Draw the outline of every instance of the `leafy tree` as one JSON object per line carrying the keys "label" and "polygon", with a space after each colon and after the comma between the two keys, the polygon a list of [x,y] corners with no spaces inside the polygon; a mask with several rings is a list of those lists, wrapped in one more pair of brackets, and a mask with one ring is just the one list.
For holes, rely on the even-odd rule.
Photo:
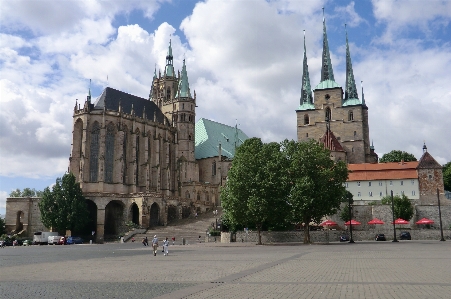
{"label": "leafy tree", "polygon": [[12,197],[42,197],[43,193],[43,191],[39,191],[34,188],[33,189],[29,188],[24,188],[21,192],[21,190],[17,188],[17,189],[12,191],[9,196]]}
{"label": "leafy tree", "polygon": [[443,166],[443,173],[444,185],[444,189],[448,191],[451,191],[451,162],[449,162]]}
{"label": "leafy tree", "polygon": [[4,218],[0,217],[0,236],[6,233],[5,221]]}
{"label": "leafy tree", "polygon": [[347,194],[344,185],[348,177],[348,170],[346,164],[340,160],[337,164],[330,159],[330,151],[326,149],[320,144],[313,140],[306,142],[298,142],[285,140],[282,144],[282,150],[286,158],[288,166],[287,168],[288,176],[287,187],[288,185],[288,195],[287,200],[291,208],[291,220],[295,223],[304,223],[304,243],[310,243],[309,223],[313,221],[318,223],[325,215],[335,214],[339,208],[341,202],[345,201]]}
{"label": "leafy tree", "polygon": [[274,225],[278,225],[285,220],[287,212],[286,193],[286,188],[283,184],[284,166],[285,161],[280,150],[280,145],[276,143],[263,144],[259,138],[252,138],[245,141],[237,150],[229,172],[227,182],[221,193],[221,199],[224,210],[224,222],[233,229],[242,226],[255,226],[258,232],[258,244],[261,244],[261,230],[264,225],[270,226]]}
{"label": "leafy tree", "polygon": [[[396,195],[393,196],[394,215],[396,219],[399,218],[409,221],[413,216],[414,214],[414,209],[411,203],[409,198],[405,195],[403,194],[402,196]],[[392,202],[391,197],[389,194],[381,199],[381,204],[386,204],[391,206]]]}
{"label": "leafy tree", "polygon": [[404,162],[417,161],[417,160],[413,154],[408,153],[404,151],[397,150],[393,150],[390,152],[385,154],[381,157],[379,161],[380,163],[391,162],[400,162],[403,160]]}
{"label": "leafy tree", "polygon": [[44,190],[42,198],[39,202],[39,207],[41,214],[41,222],[47,227],[51,227],[61,232],[68,230],[81,230],[87,223],[89,214],[84,196],[79,185],[76,181],[75,176],[71,173],[66,174],[61,178],[57,178],[55,184],[50,191],[48,187]]}
{"label": "leafy tree", "polygon": [[346,194],[344,198],[343,197],[343,202],[348,203],[341,209],[340,218],[340,219],[346,222],[351,220],[351,216],[349,206],[350,208],[350,203],[352,208],[353,200],[353,196],[351,192],[347,191],[346,190]]}

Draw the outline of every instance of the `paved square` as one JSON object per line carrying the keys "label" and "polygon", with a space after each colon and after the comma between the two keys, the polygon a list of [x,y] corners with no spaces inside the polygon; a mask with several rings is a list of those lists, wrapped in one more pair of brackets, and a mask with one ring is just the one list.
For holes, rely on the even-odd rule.
{"label": "paved square", "polygon": [[268,298],[451,298],[451,242],[429,241],[404,241],[399,243],[385,242],[331,243],[327,245],[272,245],[258,246],[247,243],[223,244],[215,243],[169,246],[169,256],[164,256],[161,252],[154,258],[149,248],[136,243],[124,244],[10,247],[0,249],[0,298],[25,298],[36,297],[63,298]]}

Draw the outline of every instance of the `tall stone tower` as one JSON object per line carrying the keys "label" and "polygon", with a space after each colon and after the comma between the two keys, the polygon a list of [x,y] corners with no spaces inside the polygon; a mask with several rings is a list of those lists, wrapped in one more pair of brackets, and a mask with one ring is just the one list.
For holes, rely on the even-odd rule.
{"label": "tall stone tower", "polygon": [[302,88],[299,107],[296,111],[297,117],[297,135],[298,141],[305,141],[309,139],[324,140],[324,135],[332,133],[341,146],[340,150],[345,153],[345,160],[349,163],[372,163],[377,162],[377,155],[371,150],[369,140],[368,109],[365,103],[362,86],[362,100],[359,99],[353,72],[348,42],[347,32],[346,35],[346,84],[343,98],[343,88],[335,81],[328,44],[325,20],[323,17],[323,47],[322,60],[321,81],[314,89],[312,94],[308,69],[305,41],[305,34],[304,36],[304,56],[303,67]]}
{"label": "tall stone tower", "polygon": [[170,41],[166,58],[166,65],[162,76],[160,72],[157,78],[156,70],[155,71],[149,98],[156,103],[166,117],[171,121],[172,125],[177,130],[176,139],[176,157],[178,178],[177,179],[179,183],[195,181],[199,181],[198,167],[195,160],[195,156],[194,152],[195,148],[195,119],[196,97],[194,91],[194,98],[191,94],[185,60],[183,60],[182,72],[176,76],[173,64],[172,46]]}

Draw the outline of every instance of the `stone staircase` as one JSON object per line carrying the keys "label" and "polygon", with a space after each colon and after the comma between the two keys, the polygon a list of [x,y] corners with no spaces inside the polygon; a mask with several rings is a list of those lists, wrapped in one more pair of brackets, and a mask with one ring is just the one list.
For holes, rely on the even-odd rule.
{"label": "stone staircase", "polygon": [[[135,240],[140,243],[143,238],[147,237],[150,243],[154,235],[157,235],[160,242],[167,237],[172,245],[172,237],[175,237],[175,245],[181,245],[183,237],[185,240],[185,244],[190,244],[199,243],[199,235],[202,243],[205,242],[206,232],[208,230],[215,225],[217,219],[219,220],[222,214],[222,209],[218,207],[214,209],[219,213],[215,216],[212,211],[197,215],[199,217],[192,217],[184,219],[179,219],[171,221],[167,226],[159,226],[148,229],[145,233],[134,235]],[[210,240],[215,239],[212,236]]]}

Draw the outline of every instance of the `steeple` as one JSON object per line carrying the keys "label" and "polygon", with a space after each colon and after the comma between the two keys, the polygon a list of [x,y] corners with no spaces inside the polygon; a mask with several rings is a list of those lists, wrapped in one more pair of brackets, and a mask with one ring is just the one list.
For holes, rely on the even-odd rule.
{"label": "steeple", "polygon": [[344,102],[345,102],[349,100],[353,100],[354,104],[360,104],[356,87],[356,85],[353,72],[351,59],[349,47],[348,38],[346,27],[346,23],[345,25],[346,35],[346,78],[345,95]]}
{"label": "steeple", "polygon": [[174,77],[175,75],[174,71],[173,62],[172,50],[171,39],[169,42],[168,53],[167,51],[166,62],[165,73],[164,75],[168,77]]}
{"label": "steeple", "polygon": [[323,9],[323,45],[322,62],[321,81],[332,80],[330,81],[335,81],[333,71],[330,55],[328,43],[326,28],[324,13],[324,6]]}
{"label": "steeple", "polygon": [[91,89],[90,91],[91,85],[91,78],[90,81],[88,92],[87,101],[90,102],[91,102]]}
{"label": "steeple", "polygon": [[423,153],[427,152],[427,147],[425,143],[425,140],[424,142],[423,149]]}
{"label": "steeple", "polygon": [[306,51],[305,33],[305,29],[304,31],[304,50],[303,67],[302,86],[300,102],[300,106],[299,106],[298,110],[302,110],[315,109],[313,103],[313,98],[312,94],[310,81],[308,67]]}
{"label": "steeple", "polygon": [[157,79],[156,68],[156,63],[155,66],[153,80]]}
{"label": "steeple", "polygon": [[186,69],[185,58],[183,61],[183,64],[181,76],[179,83],[177,94],[176,93],[176,98],[192,98],[190,91],[189,85],[187,72]]}

